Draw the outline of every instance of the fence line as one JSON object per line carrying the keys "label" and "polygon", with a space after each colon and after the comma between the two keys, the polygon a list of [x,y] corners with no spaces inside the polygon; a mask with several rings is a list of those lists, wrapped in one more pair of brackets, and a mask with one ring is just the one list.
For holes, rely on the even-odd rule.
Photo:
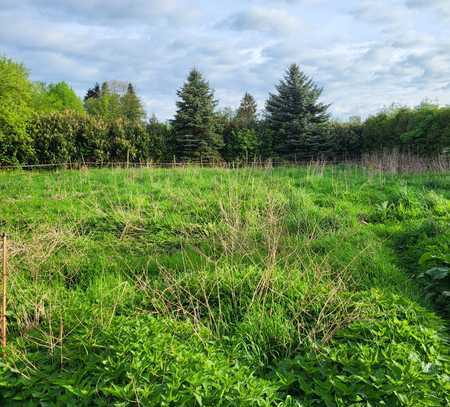
{"label": "fence line", "polygon": [[130,162],[126,161],[102,162],[74,162],[52,163],[13,165],[0,165],[0,170],[17,169],[59,168],[76,169],[93,167],[104,168],[114,167],[125,168],[129,167],[134,168],[169,168],[180,167],[197,166],[214,168],[215,167],[224,168],[259,167],[284,166],[292,166],[305,165],[313,163],[327,164],[332,164],[332,162],[322,161],[299,161],[295,162],[281,161],[271,161],[243,162],[208,161],[168,162]]}
{"label": "fence line", "polygon": [[245,168],[257,168],[268,169],[281,166],[291,167],[304,166],[321,166],[341,164],[358,166],[390,172],[420,172],[428,170],[445,171],[450,170],[450,156],[446,155],[431,157],[421,157],[411,154],[391,153],[377,153],[364,155],[359,159],[328,160],[324,159],[285,161],[271,159],[267,160],[241,161],[232,162],[220,161],[204,161],[200,160],[196,161],[136,162],[125,161],[95,162],[74,162],[52,163],[14,165],[0,166],[0,170],[9,170],[22,169],[26,170],[59,168],[68,169],[101,168],[171,168],[196,166],[210,168],[226,168],[230,169]]}

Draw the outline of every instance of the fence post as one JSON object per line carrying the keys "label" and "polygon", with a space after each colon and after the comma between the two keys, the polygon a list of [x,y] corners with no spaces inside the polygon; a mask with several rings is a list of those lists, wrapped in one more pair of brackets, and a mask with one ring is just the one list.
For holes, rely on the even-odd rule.
{"label": "fence post", "polygon": [[2,297],[2,348],[4,353],[6,351],[7,337],[7,318],[6,314],[7,304],[7,282],[8,272],[7,267],[8,263],[7,254],[7,237],[5,232],[3,235],[3,275],[2,284],[3,288]]}

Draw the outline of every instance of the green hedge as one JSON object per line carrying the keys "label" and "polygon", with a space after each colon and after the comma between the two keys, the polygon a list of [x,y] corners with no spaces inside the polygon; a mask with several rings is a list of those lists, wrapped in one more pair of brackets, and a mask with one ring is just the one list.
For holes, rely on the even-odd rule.
{"label": "green hedge", "polygon": [[72,111],[63,111],[40,114],[36,114],[29,122],[27,131],[32,141],[32,153],[27,161],[34,163],[47,163],[51,164],[73,162],[91,162],[136,160],[143,161],[151,159],[149,137],[145,128],[141,123],[135,123],[122,119],[118,119],[108,122],[100,118],[83,113]]}
{"label": "green hedge", "polygon": [[440,107],[429,104],[423,104],[415,108],[408,108],[404,107],[382,112],[378,114],[368,118],[364,125],[362,137],[363,141],[362,152],[370,152],[384,150],[391,150],[395,149],[404,152],[409,152],[420,155],[435,155],[449,152],[450,146],[450,107]]}

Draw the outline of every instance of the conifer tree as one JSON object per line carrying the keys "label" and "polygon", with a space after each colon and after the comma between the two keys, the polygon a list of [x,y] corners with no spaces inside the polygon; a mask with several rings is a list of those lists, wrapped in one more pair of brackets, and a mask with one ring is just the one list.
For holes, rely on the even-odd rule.
{"label": "conifer tree", "polygon": [[126,93],[121,97],[122,113],[124,117],[128,120],[136,122],[143,121],[145,118],[146,114],[142,104],[134,89],[133,85],[129,82]]}
{"label": "conifer tree", "polygon": [[172,122],[175,136],[175,152],[177,159],[189,161],[190,160],[212,160],[219,157],[219,149],[222,144],[221,138],[215,131],[214,118],[214,111],[217,101],[215,100],[213,91],[198,70],[192,69],[189,74],[187,80],[181,89],[177,91],[179,99],[176,103],[177,109],[175,117]]}
{"label": "conifer tree", "polygon": [[101,95],[100,85],[97,82],[93,88],[89,88],[85,95],[84,100],[85,101],[91,98],[95,98],[96,99],[100,97]]}
{"label": "conifer tree", "polygon": [[316,143],[324,136],[327,127],[328,115],[327,110],[329,106],[319,102],[322,91],[312,80],[302,72],[296,64],[292,64],[288,69],[284,77],[276,87],[276,93],[270,95],[266,105],[266,122],[271,135],[272,144],[274,152],[287,159],[309,159],[319,154],[320,147]]}
{"label": "conifer tree", "polygon": [[240,105],[237,111],[236,116],[237,121],[242,125],[246,127],[254,125],[256,123],[257,119],[256,115],[257,111],[257,105],[255,100],[253,96],[246,92],[241,100]]}

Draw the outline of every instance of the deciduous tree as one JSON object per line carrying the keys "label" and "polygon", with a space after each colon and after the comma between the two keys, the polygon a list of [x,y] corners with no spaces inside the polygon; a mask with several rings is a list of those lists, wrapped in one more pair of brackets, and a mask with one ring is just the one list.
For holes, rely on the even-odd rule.
{"label": "deciduous tree", "polygon": [[7,164],[26,163],[32,156],[32,142],[26,130],[28,120],[32,114],[32,97],[33,91],[32,84],[28,77],[28,73],[24,66],[4,57],[0,57],[0,163]]}

